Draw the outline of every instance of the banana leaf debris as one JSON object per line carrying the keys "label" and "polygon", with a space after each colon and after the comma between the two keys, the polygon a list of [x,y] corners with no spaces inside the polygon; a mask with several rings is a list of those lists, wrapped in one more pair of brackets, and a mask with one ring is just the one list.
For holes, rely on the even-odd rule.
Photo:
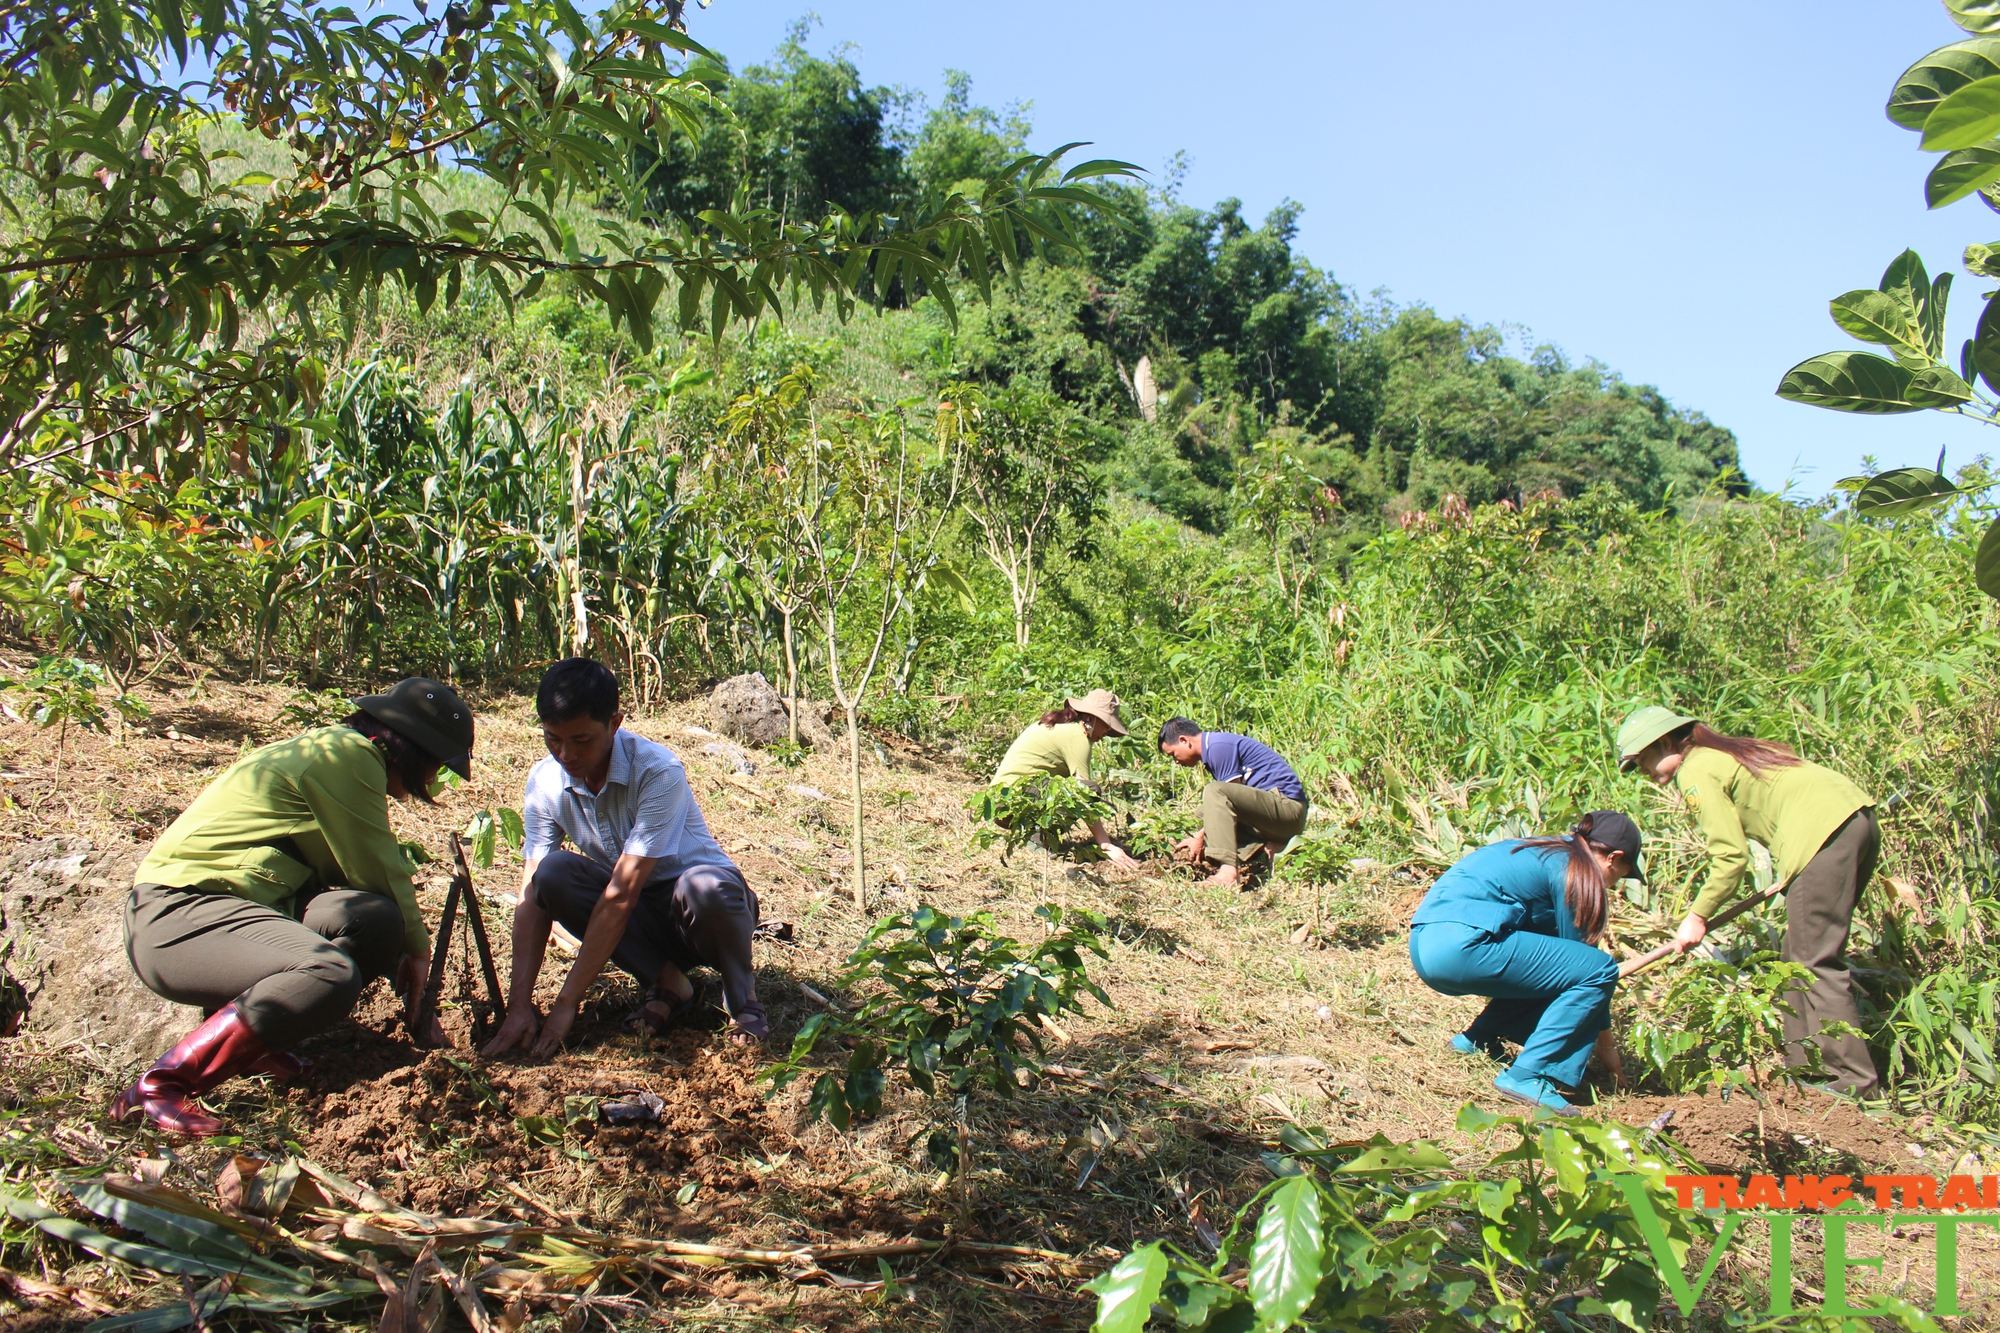
{"label": "banana leaf debris", "polygon": [[[373,1190],[301,1157],[273,1160],[238,1154],[217,1174],[212,1202],[163,1181],[167,1161],[140,1159],[134,1173],[41,1175],[41,1199],[15,1193],[22,1181],[0,1189],[0,1208],[10,1218],[103,1259],[160,1276],[164,1304],[120,1314],[100,1294],[0,1269],[0,1293],[20,1301],[64,1303],[104,1317],[87,1326],[86,1333],[172,1333],[232,1310],[279,1315],[380,1300],[379,1333],[436,1333],[453,1307],[476,1333],[515,1333],[535,1310],[559,1311],[565,1333],[578,1333],[595,1314],[606,1324],[650,1311],[647,1294],[664,1286],[700,1288],[702,1271],[731,1266],[769,1269],[800,1283],[821,1283],[856,1292],[882,1289],[890,1259],[912,1258],[1075,1278],[1099,1271],[1106,1261],[1021,1245],[915,1237],[872,1244],[753,1248],[620,1234],[583,1227],[512,1180],[501,1187],[535,1211],[494,1204],[471,1216],[432,1216],[397,1206]],[[659,1098],[639,1091],[605,1103],[602,1115],[658,1118]],[[63,1197],[112,1227],[102,1231],[67,1214]],[[860,1279],[834,1270],[866,1262],[883,1275]]]}

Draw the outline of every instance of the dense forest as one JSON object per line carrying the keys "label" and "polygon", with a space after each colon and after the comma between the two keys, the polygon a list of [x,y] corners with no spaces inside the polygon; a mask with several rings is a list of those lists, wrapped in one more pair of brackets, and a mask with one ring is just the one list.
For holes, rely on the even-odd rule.
{"label": "dense forest", "polygon": [[[1731,433],[1594,363],[1577,366],[1552,345],[1510,357],[1502,330],[1359,294],[1293,250],[1300,208],[1284,202],[1255,226],[1233,198],[1204,209],[1182,202],[1172,180],[1110,187],[1110,207],[1092,217],[1082,252],[1056,252],[988,306],[972,306],[956,331],[922,298],[907,303],[937,332],[920,355],[901,358],[934,385],[954,377],[1048,393],[1120,437],[1106,448],[1110,484],[1210,533],[1227,529],[1241,471],[1261,443],[1278,442],[1337,496],[1342,531],[1372,532],[1385,517],[1434,507],[1451,494],[1470,506],[1552,490],[1571,495],[1602,482],[1647,505],[1743,486]],[[717,205],[741,193],[781,211],[882,208],[907,195],[983,176],[1026,149],[1033,126],[1020,105],[998,112],[975,103],[968,77],[948,70],[941,103],[865,82],[845,56],[813,56],[802,23],[769,62],[736,73],[703,67],[733,114],[668,141],[658,198],[682,212]]]}

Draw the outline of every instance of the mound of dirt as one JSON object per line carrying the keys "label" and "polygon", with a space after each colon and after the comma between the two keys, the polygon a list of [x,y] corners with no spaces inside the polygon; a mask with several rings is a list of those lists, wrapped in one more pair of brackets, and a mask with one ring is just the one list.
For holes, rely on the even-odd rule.
{"label": "mound of dirt", "polygon": [[1840,1173],[1850,1167],[1910,1169],[1917,1161],[1908,1138],[1883,1117],[1871,1115],[1854,1104],[1819,1092],[1785,1086],[1766,1094],[1762,1145],[1758,1141],[1758,1102],[1746,1092],[1737,1091],[1726,1100],[1712,1094],[1657,1097],[1621,1097],[1603,1108],[1622,1122],[1644,1127],[1670,1111],[1674,1112],[1666,1133],[1702,1165],[1724,1173],[1751,1170],[1802,1173]]}
{"label": "mound of dirt", "polygon": [[[319,1062],[307,1078],[284,1092],[301,1125],[311,1126],[300,1140],[309,1157],[372,1186],[400,1205],[427,1213],[463,1214],[501,1182],[526,1183],[553,1197],[572,1193],[585,1175],[594,1189],[616,1197],[615,1212],[657,1226],[714,1221],[754,1202],[758,1181],[747,1166],[797,1148],[756,1081],[762,1057],[729,1045],[717,1033],[683,1028],[645,1043],[586,1011],[573,1035],[572,1050],[548,1062],[512,1055],[489,1061],[470,1055],[461,1031],[454,1050],[423,1052],[378,1030],[393,1011],[393,1000],[378,988],[360,1016],[306,1045]],[[597,1122],[597,1102],[632,1088],[652,1093],[663,1101],[657,1125],[615,1126]],[[689,1182],[697,1185],[697,1214],[684,1213],[674,1198]]]}
{"label": "mound of dirt", "polygon": [[25,993],[28,1014],[22,1031],[45,1047],[79,1050],[95,1063],[116,1067],[158,1056],[201,1020],[200,1010],[168,1003],[147,991],[134,976],[125,952],[122,929],[124,902],[144,846],[98,849],[88,837],[58,836],[21,844],[0,859],[0,961]]}

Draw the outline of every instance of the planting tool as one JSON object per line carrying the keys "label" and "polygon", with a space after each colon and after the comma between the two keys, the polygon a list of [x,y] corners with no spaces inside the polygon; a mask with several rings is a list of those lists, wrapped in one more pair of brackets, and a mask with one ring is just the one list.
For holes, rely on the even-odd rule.
{"label": "planting tool", "polygon": [[413,1039],[419,1047],[429,1046],[428,1037],[441,995],[445,968],[461,901],[465,904],[467,929],[477,953],[496,1017],[505,1013],[506,999],[501,987],[469,867],[459,834],[454,831],[450,838],[457,869],[451,880],[436,937],[427,980],[411,1019]]}
{"label": "planting tool", "polygon": [[[1786,884],[1775,884],[1770,887],[1718,913],[1709,923],[1709,934],[1783,892]],[[1677,956],[1670,941],[1645,954],[1622,960],[1619,965],[1619,975],[1621,980],[1634,975],[1669,957]]]}

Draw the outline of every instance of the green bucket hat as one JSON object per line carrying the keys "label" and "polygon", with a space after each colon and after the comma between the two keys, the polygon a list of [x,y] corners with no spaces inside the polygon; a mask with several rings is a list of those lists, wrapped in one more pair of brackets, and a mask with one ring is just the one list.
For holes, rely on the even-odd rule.
{"label": "green bucket hat", "polygon": [[475,731],[472,709],[450,687],[429,678],[407,678],[382,694],[355,699],[355,707],[397,731],[461,778],[468,778]]}
{"label": "green bucket hat", "polygon": [[1617,744],[1621,771],[1630,771],[1636,763],[1637,756],[1653,743],[1695,720],[1661,706],[1654,705],[1640,708],[1628,715],[1617,732]]}

